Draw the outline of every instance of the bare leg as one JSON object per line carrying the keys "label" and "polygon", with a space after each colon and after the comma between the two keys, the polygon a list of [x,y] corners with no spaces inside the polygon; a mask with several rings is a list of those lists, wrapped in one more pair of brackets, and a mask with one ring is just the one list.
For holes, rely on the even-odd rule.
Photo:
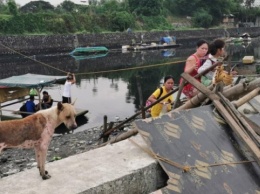
{"label": "bare leg", "polygon": [[47,153],[47,149],[42,149],[44,150],[41,150],[42,164],[42,169],[44,173],[44,176],[41,177],[45,180],[51,178],[51,176],[47,173],[49,172],[45,170],[45,165]]}
{"label": "bare leg", "polygon": [[39,160],[40,162],[39,158],[40,156],[39,155],[39,151],[38,153],[39,149],[39,146],[36,147],[36,145],[34,149],[35,151],[35,156],[37,164],[37,168],[39,169],[40,167]]}

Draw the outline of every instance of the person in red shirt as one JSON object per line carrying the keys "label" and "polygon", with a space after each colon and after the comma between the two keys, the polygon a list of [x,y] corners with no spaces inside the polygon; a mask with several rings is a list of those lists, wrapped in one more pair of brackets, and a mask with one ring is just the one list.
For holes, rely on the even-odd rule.
{"label": "person in red shirt", "polygon": [[[201,65],[201,59],[205,57],[208,53],[208,50],[209,46],[207,41],[202,39],[198,41],[197,44],[196,52],[187,58],[185,66],[184,71],[185,72],[189,74],[193,77],[198,74],[198,69]],[[189,99],[196,95],[198,93],[197,89],[191,84],[189,83],[183,88],[182,93]],[[200,78],[196,78],[199,82],[200,82]],[[182,79],[181,79],[180,83],[184,80]]]}

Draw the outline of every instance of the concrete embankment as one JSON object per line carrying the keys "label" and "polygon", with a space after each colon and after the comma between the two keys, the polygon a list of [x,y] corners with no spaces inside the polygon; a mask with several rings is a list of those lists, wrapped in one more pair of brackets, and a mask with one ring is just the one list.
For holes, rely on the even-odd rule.
{"label": "concrete embankment", "polygon": [[61,52],[67,52],[72,51],[75,47],[98,46],[105,46],[109,48],[118,48],[120,49],[122,45],[127,45],[132,44],[132,41],[139,42],[154,42],[158,43],[161,37],[166,36],[176,36],[177,42],[186,46],[194,46],[196,41],[201,38],[210,39],[227,36],[236,37],[246,32],[248,32],[252,37],[256,37],[260,36],[260,27],[252,27],[250,28],[228,28],[227,30],[221,29],[192,30],[180,31],[175,30],[167,31],[151,32],[117,33],[95,34],[82,34],[60,35],[42,35],[20,36],[0,36],[0,54],[17,54],[14,51],[20,52],[26,54],[54,53]]}
{"label": "concrete embankment", "polygon": [[[140,148],[135,145],[128,140],[124,140],[124,141],[103,147],[81,154],[80,154],[47,164],[46,167],[52,177],[47,180],[42,180],[36,167],[7,177],[0,180],[1,194],[75,194],[79,193],[98,194],[131,194],[129,193],[142,194],[150,193],[164,186],[165,186],[167,177],[157,162],[147,154]],[[143,147],[146,147],[144,140],[138,135],[132,138],[133,140]]]}

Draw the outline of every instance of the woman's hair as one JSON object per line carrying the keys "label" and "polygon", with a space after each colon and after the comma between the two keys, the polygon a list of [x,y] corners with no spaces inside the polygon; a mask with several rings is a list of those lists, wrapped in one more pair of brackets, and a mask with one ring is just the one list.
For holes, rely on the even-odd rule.
{"label": "woman's hair", "polygon": [[73,75],[72,74],[68,74],[67,79],[68,80],[73,80]]}
{"label": "woman's hair", "polygon": [[197,45],[196,43],[197,48],[204,44],[208,44],[208,42],[206,40],[202,39],[200,39],[197,43]]}
{"label": "woman's hair", "polygon": [[173,76],[169,75],[168,75],[164,77],[164,83],[168,82],[167,81],[167,80],[172,79],[173,79],[174,82],[174,80]]}
{"label": "woman's hair", "polygon": [[214,40],[211,44],[210,42],[209,49],[210,54],[214,55],[216,54],[218,49],[222,49],[225,47],[225,43],[224,40],[221,39],[218,39]]}

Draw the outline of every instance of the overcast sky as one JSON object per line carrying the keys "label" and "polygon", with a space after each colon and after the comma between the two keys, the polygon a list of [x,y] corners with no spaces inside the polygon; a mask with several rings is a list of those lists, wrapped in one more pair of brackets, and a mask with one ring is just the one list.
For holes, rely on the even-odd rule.
{"label": "overcast sky", "polygon": [[[63,2],[65,0],[43,0],[47,2],[48,2],[54,6],[56,6]],[[37,1],[35,0],[15,0],[16,4],[18,4],[22,6],[32,1]],[[71,1],[77,4],[79,4],[81,1],[85,1],[83,0],[69,0]]]}

